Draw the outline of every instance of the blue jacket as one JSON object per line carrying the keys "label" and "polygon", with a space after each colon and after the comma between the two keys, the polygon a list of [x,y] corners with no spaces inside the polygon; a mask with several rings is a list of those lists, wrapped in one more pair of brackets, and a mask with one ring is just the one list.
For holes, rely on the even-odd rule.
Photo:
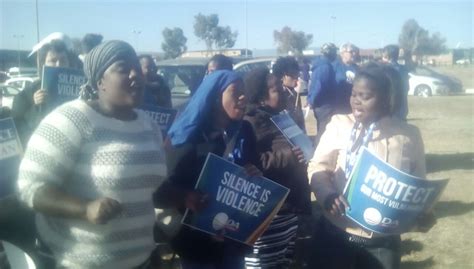
{"label": "blue jacket", "polygon": [[310,87],[308,94],[308,103],[314,108],[320,107],[326,105],[333,105],[335,101],[335,83],[336,85],[335,77],[335,73],[333,67],[331,63],[327,57],[322,56],[315,59],[312,66],[311,82]]}
{"label": "blue jacket", "polygon": [[340,113],[350,113],[351,110],[350,105],[350,98],[352,90],[353,77],[347,77],[348,73],[352,73],[355,75],[358,70],[358,66],[354,64],[349,65],[345,65],[340,59],[333,62],[333,67],[335,72],[336,88],[337,94],[336,100],[336,104],[340,111]]}

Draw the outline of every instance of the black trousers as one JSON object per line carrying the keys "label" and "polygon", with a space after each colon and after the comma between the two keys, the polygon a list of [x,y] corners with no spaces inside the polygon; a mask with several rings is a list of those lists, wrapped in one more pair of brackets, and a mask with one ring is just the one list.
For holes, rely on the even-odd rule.
{"label": "black trousers", "polygon": [[323,216],[315,228],[315,232],[312,238],[312,254],[309,263],[309,268],[342,269],[396,269],[400,268],[401,252],[401,240],[399,235],[384,237],[385,238],[370,239],[366,242],[353,242],[353,238],[343,231],[329,223]]}
{"label": "black trousers", "polygon": [[313,112],[317,122],[317,132],[314,143],[315,147],[317,147],[319,143],[319,141],[326,128],[327,124],[330,122],[331,118],[334,113],[334,109],[333,107],[328,105],[325,105],[320,107],[314,108]]}

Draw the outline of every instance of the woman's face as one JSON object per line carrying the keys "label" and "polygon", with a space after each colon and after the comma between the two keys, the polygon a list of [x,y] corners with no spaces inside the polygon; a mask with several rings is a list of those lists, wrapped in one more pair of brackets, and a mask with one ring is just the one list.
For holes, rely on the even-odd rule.
{"label": "woman's face", "polygon": [[364,78],[362,78],[354,81],[350,102],[353,114],[356,120],[366,125],[371,123],[375,121],[380,117],[382,113],[380,103],[381,101],[378,96],[373,82]]}
{"label": "woman's face", "polygon": [[133,108],[139,105],[143,96],[143,90],[144,80],[139,62],[137,56],[131,56],[124,59],[122,59],[115,62],[107,68],[98,84],[99,94],[99,98],[112,106]]}
{"label": "woman's face", "polygon": [[245,110],[247,103],[244,93],[244,86],[242,81],[237,81],[232,83],[226,88],[222,94],[222,105],[223,109],[227,115],[231,120],[240,120],[244,117]]}
{"label": "woman's face", "polygon": [[264,104],[269,107],[276,110],[281,110],[283,107],[283,101],[282,94],[283,90],[281,81],[278,80],[275,76],[271,75],[270,75],[267,81],[268,89],[268,95],[266,99],[264,100]]}

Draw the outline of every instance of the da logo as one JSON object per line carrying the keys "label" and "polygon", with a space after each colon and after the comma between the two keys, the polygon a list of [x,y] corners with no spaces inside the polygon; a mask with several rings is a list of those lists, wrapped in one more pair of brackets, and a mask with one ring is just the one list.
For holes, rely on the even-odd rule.
{"label": "da logo", "polygon": [[228,215],[222,212],[220,213],[218,213],[214,218],[212,224],[214,230],[220,230],[224,229],[227,224],[227,223],[229,219]]}
{"label": "da logo", "polygon": [[378,225],[380,224],[382,220],[382,216],[380,212],[377,209],[373,208],[368,208],[364,211],[363,216],[365,221],[370,225]]}
{"label": "da logo", "polygon": [[229,219],[228,215],[222,212],[217,214],[214,218],[212,223],[213,229],[218,231],[223,229],[229,231],[238,231],[239,229],[239,223],[231,219]]}

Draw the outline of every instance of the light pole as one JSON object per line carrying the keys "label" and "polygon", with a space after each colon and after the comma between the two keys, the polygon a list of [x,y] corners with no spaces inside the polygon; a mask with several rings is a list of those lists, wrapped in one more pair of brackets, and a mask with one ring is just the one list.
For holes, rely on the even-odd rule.
{"label": "light pole", "polygon": [[248,2],[249,1],[245,0],[245,34],[246,42],[245,53],[245,57],[248,58]]}
{"label": "light pole", "polygon": [[13,37],[17,39],[17,43],[18,59],[18,66],[19,70],[21,66],[21,48],[20,50],[21,39],[25,36],[21,34],[14,34]]}
{"label": "light pole", "polygon": [[134,29],[132,32],[135,36],[135,44],[136,42],[135,47],[136,45],[135,50],[138,51],[139,41],[139,35],[140,35],[142,31],[138,29]]}
{"label": "light pole", "polygon": [[336,16],[331,16],[330,18],[332,22],[332,41],[335,45],[335,26]]}

